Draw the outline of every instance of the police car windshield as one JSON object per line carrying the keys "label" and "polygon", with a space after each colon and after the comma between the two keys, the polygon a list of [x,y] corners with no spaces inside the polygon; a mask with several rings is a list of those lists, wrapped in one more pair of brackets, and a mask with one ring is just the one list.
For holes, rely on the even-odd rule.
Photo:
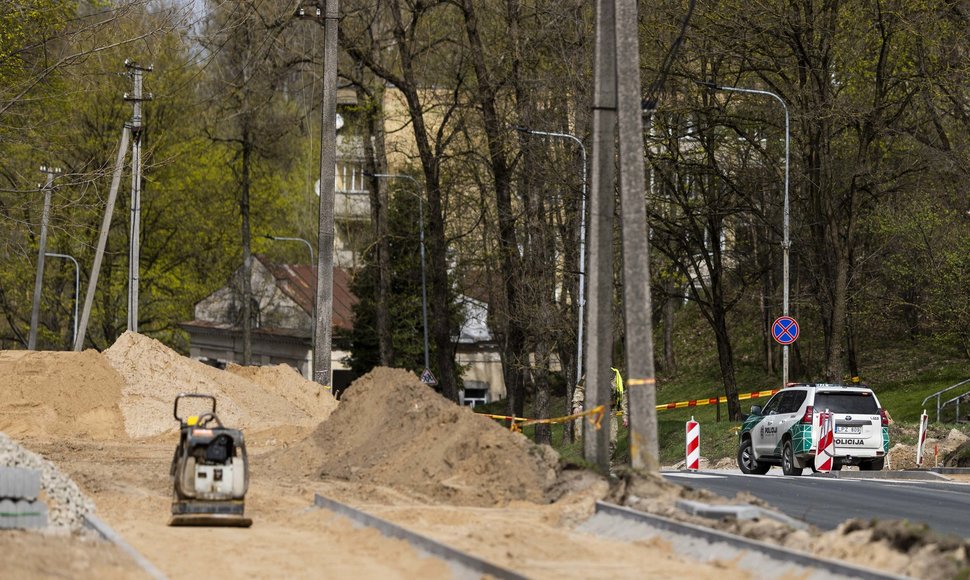
{"label": "police car windshield", "polygon": [[815,408],[819,410],[828,410],[835,413],[878,414],[878,408],[875,399],[870,392],[820,392],[816,394],[815,403]]}

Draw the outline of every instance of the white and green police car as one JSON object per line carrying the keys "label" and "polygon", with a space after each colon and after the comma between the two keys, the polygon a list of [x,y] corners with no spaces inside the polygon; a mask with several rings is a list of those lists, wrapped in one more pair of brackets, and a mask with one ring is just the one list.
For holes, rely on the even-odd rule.
{"label": "white and green police car", "polygon": [[833,469],[838,470],[845,465],[857,465],[862,470],[882,470],[889,449],[888,416],[871,389],[863,385],[817,384],[795,384],[780,390],[763,407],[753,406],[740,431],[737,463],[743,473],[764,475],[774,465],[780,465],[785,475],[799,476],[806,467],[814,468],[815,447],[813,443],[818,440],[817,413],[827,410],[832,413],[835,445]]}

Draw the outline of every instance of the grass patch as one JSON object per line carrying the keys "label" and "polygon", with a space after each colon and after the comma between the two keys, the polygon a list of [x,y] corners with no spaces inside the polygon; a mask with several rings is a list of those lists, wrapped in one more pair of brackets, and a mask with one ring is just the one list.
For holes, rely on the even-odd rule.
{"label": "grass patch", "polygon": [[[936,399],[923,402],[929,395],[970,378],[970,362],[956,350],[943,348],[932,340],[922,341],[860,332],[860,378],[871,388],[894,419],[890,443],[914,444],[919,417],[925,407],[930,417],[930,436],[944,437],[954,427],[970,435],[970,423],[957,423],[952,404],[941,413],[941,424],[936,424]],[[658,366],[656,399],[658,404],[723,396],[724,390],[718,365],[716,345],[707,323],[690,303],[678,310],[674,336],[674,347],[677,365],[676,373]],[[664,466],[684,461],[685,425],[692,415],[701,425],[701,456],[713,461],[736,455],[738,422],[728,422],[726,405],[720,405],[720,422],[715,405],[657,412],[660,461]],[[758,314],[740,307],[731,314],[731,335],[735,358],[735,378],[739,394],[780,388],[780,368],[772,374],[766,372],[762,352],[761,331],[757,326]],[[820,369],[822,349],[820,334],[812,330],[812,315],[804,311],[799,319],[803,326],[799,346],[805,369]],[[563,425],[553,425],[552,444],[568,462],[582,463],[582,444],[563,441]],[[621,425],[613,462],[629,462],[628,432]],[[505,414],[507,403],[500,401],[474,409],[479,412]],[[552,416],[565,416],[566,401],[561,397],[552,400]],[[808,370],[805,376],[792,376],[790,380],[810,382],[823,380],[817,371]],[[942,402],[970,390],[969,383],[942,396]],[[752,404],[764,404],[765,399],[741,401],[742,412],[747,413]],[[970,419],[970,402],[960,406],[963,420]],[[655,338],[657,362],[662,360],[660,335]],[[534,427],[526,427],[525,436],[534,437]],[[533,418],[531,404],[526,405],[526,416]]]}

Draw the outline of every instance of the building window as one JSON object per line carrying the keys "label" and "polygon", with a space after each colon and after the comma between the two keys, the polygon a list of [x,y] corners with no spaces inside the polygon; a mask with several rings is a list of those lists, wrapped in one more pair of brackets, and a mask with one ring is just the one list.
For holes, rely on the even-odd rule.
{"label": "building window", "polygon": [[464,380],[464,388],[461,392],[461,404],[469,406],[473,408],[478,404],[486,404],[489,402],[488,387],[488,383],[483,381]]}

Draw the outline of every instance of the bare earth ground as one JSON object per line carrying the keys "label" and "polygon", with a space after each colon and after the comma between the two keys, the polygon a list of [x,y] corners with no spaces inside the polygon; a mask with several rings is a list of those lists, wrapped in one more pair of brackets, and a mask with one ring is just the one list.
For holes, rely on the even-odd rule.
{"label": "bare earth ground", "polygon": [[[327,392],[282,368],[217,370],[182,357],[150,338],[127,332],[106,353],[0,353],[0,430],[6,430],[26,448],[40,454],[73,479],[96,506],[98,516],[169,577],[208,576],[268,578],[289,577],[452,578],[446,564],[326,510],[312,508],[314,492],[341,501],[528,576],[541,578],[644,577],[749,578],[750,573],[727,562],[700,563],[677,554],[664,540],[619,543],[575,531],[575,526],[592,514],[595,500],[604,499],[676,518],[675,498],[711,499],[658,479],[625,474],[612,484],[586,471],[562,471],[554,452],[438,396],[405,370],[380,368],[356,381],[338,405]],[[245,513],[255,521],[250,529],[167,527],[172,491],[168,469],[178,438],[171,405],[176,394],[185,390],[216,395],[220,417],[229,426],[243,429],[248,443],[251,468]],[[907,537],[907,531],[855,525],[827,534],[796,532],[769,521],[737,525],[705,521],[694,522],[801,548],[812,545],[822,553],[917,577],[946,578],[968,559],[966,545],[946,546]],[[53,537],[35,533],[0,531],[0,576],[93,578],[140,577],[141,571],[121,551],[78,535]],[[892,547],[893,538],[906,537],[907,553]]]}
{"label": "bare earth ground", "polygon": [[[273,449],[254,450],[252,479],[246,510],[255,523],[250,529],[172,528],[167,526],[170,497],[167,466],[175,443],[85,443],[66,446],[59,442],[32,439],[23,442],[52,461],[74,478],[96,503],[100,517],[169,577],[224,575],[228,577],[318,577],[322,573],[346,577],[419,578],[452,578],[452,574],[445,564],[422,555],[402,541],[387,539],[374,530],[359,528],[346,519],[325,510],[310,508],[315,492],[352,505],[532,577],[588,578],[592,576],[625,578],[642,577],[644,568],[663,576],[692,575],[701,578],[740,578],[748,576],[728,563],[703,566],[683,559],[662,542],[635,544],[618,549],[616,543],[571,531],[571,524],[588,514],[596,496],[605,492],[605,483],[595,483],[591,493],[573,495],[552,506],[521,502],[497,508],[429,504],[396,490],[348,482],[313,480],[297,474],[275,473],[265,464]],[[101,563],[103,547],[97,545],[85,558]],[[47,558],[42,544],[37,550],[38,559]],[[104,576],[91,567],[89,577]],[[60,549],[51,544],[50,555]]]}

